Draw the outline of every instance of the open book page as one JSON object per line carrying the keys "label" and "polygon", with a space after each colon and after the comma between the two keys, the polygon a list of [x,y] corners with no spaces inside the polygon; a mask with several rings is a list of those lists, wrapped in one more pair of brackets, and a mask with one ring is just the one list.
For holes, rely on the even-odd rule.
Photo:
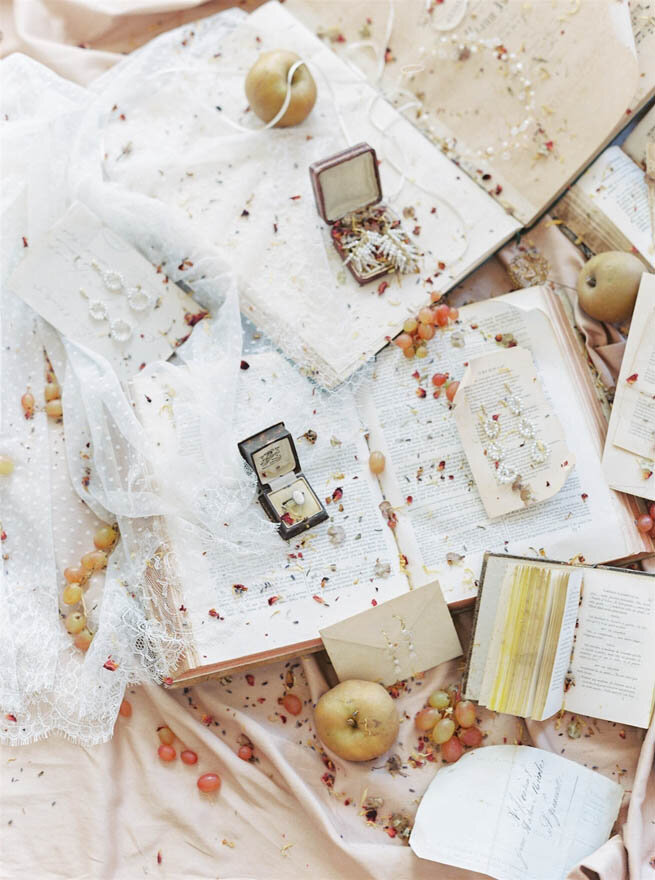
{"label": "open book page", "polygon": [[564,700],[565,682],[569,667],[581,594],[583,575],[581,570],[572,570],[569,576],[569,582],[564,606],[560,620],[558,621],[559,631],[550,674],[550,681],[543,705],[535,706],[535,717],[539,720],[550,718],[562,708]]}
{"label": "open book page", "polygon": [[650,0],[632,0],[629,4],[633,32],[639,67],[639,75],[637,89],[630,104],[633,113],[641,109],[652,95],[655,87],[655,18]]}
{"label": "open book page", "polygon": [[[632,371],[621,387],[618,404],[620,408],[620,414],[616,424],[616,431],[613,438],[614,444],[634,454],[650,460],[655,459],[655,305],[643,325],[642,338],[633,363]],[[631,332],[639,333],[639,329],[636,325]]]}
{"label": "open book page", "polygon": [[[345,379],[397,332],[407,316],[429,301],[429,290],[448,290],[517,231],[520,225],[384,100],[359,73],[332,52],[280,4],[271,2],[257,9],[221,42],[220,53],[204,31],[196,31],[192,54],[182,55],[176,42],[170,66],[180,70],[188,57],[184,75],[164,79],[158,89],[138,93],[119,128],[110,126],[106,132],[107,172],[111,180],[180,208],[198,234],[226,252],[230,265],[243,281],[241,310],[298,364],[312,371],[318,382],[330,388]],[[403,227],[423,254],[421,274],[395,275],[361,287],[341,261],[333,245],[328,225],[318,216],[308,166],[362,141],[368,142],[377,151],[383,198],[402,219]],[[297,53],[306,61],[317,83],[318,97],[314,109],[302,125],[265,131],[247,108],[242,83],[261,52],[281,47]],[[198,109],[175,145],[175,160],[159,173],[162,159],[143,148],[121,156],[125,142],[154,143],[168,134],[167,107],[180,100],[176,82],[181,79],[193,87]],[[247,131],[236,131],[227,121],[243,126]]]}
{"label": "open book page", "polygon": [[566,695],[566,710],[610,721],[646,728],[650,722],[655,684],[655,578],[647,574],[598,569],[585,571],[577,634],[571,667],[572,685]]}
{"label": "open book page", "polygon": [[439,770],[420,803],[409,844],[418,857],[487,874],[500,880],[564,880],[567,872],[608,840],[624,794],[619,785],[596,772],[552,753],[528,746],[497,745],[468,752],[457,763]]}
{"label": "open book page", "polygon": [[[628,5],[610,0],[573,4],[568,0],[525,4],[520,0],[492,4],[485,0],[453,0],[445,3],[395,2],[391,33],[387,33],[389,5],[370,0],[288,0],[286,5],[312,28],[334,38],[333,48],[365,71],[374,83],[382,71],[381,90],[398,105],[406,105],[406,115],[489,191],[499,198],[522,223],[530,223],[580,171],[608,140],[631,106],[642,83],[652,92],[655,77],[641,79]],[[589,98],[597,93],[604,96],[602,103]],[[380,58],[388,47],[387,64]],[[379,47],[377,57],[369,44]]]}
{"label": "open book page", "polygon": [[[620,558],[641,548],[632,519],[625,514],[623,501],[606,487],[601,471],[602,425],[594,421],[584,389],[570,375],[571,356],[562,334],[556,331],[544,313],[533,308],[547,296],[537,287],[517,294],[467,306],[460,311],[460,323],[438,333],[429,345],[429,357],[421,361],[407,361],[394,346],[378,355],[372,381],[362,390],[361,403],[372,449],[381,449],[387,457],[387,467],[379,479],[386,497],[396,509],[398,546],[408,559],[408,571],[415,587],[437,578],[449,603],[474,596],[484,551],[491,551],[565,559],[580,557],[595,563]],[[447,371],[452,379],[460,379],[470,358],[497,351],[511,338],[520,346],[531,350],[544,394],[564,426],[567,445],[575,454],[576,466],[557,496],[494,521],[487,517],[458,436],[453,413],[443,393],[435,400],[431,375]],[[532,307],[532,312],[510,305],[510,301]],[[425,389],[426,397],[416,396],[419,388]]]}
{"label": "open book page", "polygon": [[[554,212],[594,250],[605,250],[611,248],[628,250],[634,246],[651,266],[655,265],[655,250],[652,240],[648,188],[643,170],[618,147],[614,146],[606,150],[593,164],[558,205]],[[588,218],[589,228],[585,228]]]}
{"label": "open book page", "polygon": [[562,424],[544,397],[529,350],[515,346],[470,360],[454,400],[454,413],[459,436],[488,517],[492,519],[525,508],[526,498],[535,503],[549,499],[561,489],[575,462],[575,456],[566,445]]}
{"label": "open book page", "polygon": [[[234,460],[238,472],[245,474],[236,443],[282,419],[295,440],[303,472],[317,495],[325,501],[330,519],[286,543],[256,501],[255,482],[242,507],[236,485],[230,481],[217,487],[210,479],[211,470],[202,454],[200,412],[191,409],[184,367],[160,373],[145,369],[135,382],[134,399],[139,401],[137,411],[155,446],[156,480],[163,497],[175,500],[179,513],[165,517],[165,526],[178,563],[184,617],[195,647],[187,666],[207,666],[318,639],[318,629],[406,591],[408,582],[400,570],[396,543],[379,510],[380,488],[368,470],[366,445],[358,429],[351,397],[318,395],[314,387],[277,353],[249,355],[249,370],[239,371],[238,406],[233,449],[214,449],[226,468]],[[309,428],[317,434],[313,443],[303,437]],[[190,512],[189,498],[196,499]]]}
{"label": "open book page", "polygon": [[[647,144],[655,142],[655,106],[653,106],[628,136],[620,147],[632,158],[634,162],[641,166],[642,170],[646,170],[647,150]],[[655,23],[653,29],[655,33]]]}
{"label": "open book page", "polygon": [[[622,446],[635,446],[637,437],[625,438],[626,430],[631,434],[639,433],[640,448],[644,438],[640,435],[649,430],[648,422],[638,425],[638,431],[629,431],[635,409],[632,382],[627,381],[635,374],[635,364],[645,364],[641,371],[645,387],[649,389],[650,363],[652,344],[652,329],[648,322],[652,320],[653,311],[655,307],[655,275],[644,273],[641,282],[618,380],[615,400],[610,419],[603,457],[603,470],[609,485],[618,490],[655,501],[655,455],[637,455]],[[646,416],[648,417],[651,401],[645,403]],[[630,396],[628,403],[623,403],[626,390]],[[631,418],[627,426],[622,424],[624,417]],[[622,445],[618,443],[619,437],[623,437]]]}

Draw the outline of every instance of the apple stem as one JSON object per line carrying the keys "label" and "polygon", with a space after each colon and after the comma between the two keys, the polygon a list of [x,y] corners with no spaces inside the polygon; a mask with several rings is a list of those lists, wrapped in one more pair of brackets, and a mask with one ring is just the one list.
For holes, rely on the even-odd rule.
{"label": "apple stem", "polygon": [[586,282],[587,283],[589,287],[594,288],[596,285],[596,278],[592,276],[588,276],[590,277],[587,277]]}
{"label": "apple stem", "polygon": [[347,720],[347,722],[351,727],[355,728],[359,727],[356,719],[357,713],[358,715],[358,710],[355,710]]}

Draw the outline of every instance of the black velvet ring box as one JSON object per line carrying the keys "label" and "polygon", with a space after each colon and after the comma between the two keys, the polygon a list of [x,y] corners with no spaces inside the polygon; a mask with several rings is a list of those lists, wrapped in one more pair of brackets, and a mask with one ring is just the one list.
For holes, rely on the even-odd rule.
{"label": "black velvet ring box", "polygon": [[278,523],[280,535],[287,540],[327,519],[328,514],[302,472],[294,440],[282,421],[238,443],[239,453],[255,473],[258,480],[258,500],[271,521]]}

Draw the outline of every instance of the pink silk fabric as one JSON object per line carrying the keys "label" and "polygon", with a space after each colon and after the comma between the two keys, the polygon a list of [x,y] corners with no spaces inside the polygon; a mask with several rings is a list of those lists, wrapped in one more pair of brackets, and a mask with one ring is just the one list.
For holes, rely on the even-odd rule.
{"label": "pink silk fabric", "polygon": [[[461,659],[441,665],[401,688],[396,701],[403,722],[392,760],[359,764],[343,762],[323,749],[313,730],[312,711],[318,697],[336,681],[323,654],[258,669],[183,691],[141,686],[126,695],[132,706],[131,718],[119,717],[111,742],[87,750],[57,737],[15,750],[3,747],[0,758],[0,878],[99,878],[127,880],[143,876],[177,878],[267,878],[288,877],[460,880],[485,876],[418,859],[395,831],[402,819],[412,822],[418,803],[441,763],[417,760],[418,736],[412,719],[434,689],[460,680]],[[569,737],[570,712],[542,724],[479,710],[485,744],[524,743],[547,749],[589,766],[623,784],[626,793],[613,838],[568,874],[571,880],[642,880],[655,876],[655,725],[648,732],[583,717],[578,738]],[[86,84],[127,53],[162,31],[233,5],[229,0],[215,0],[199,6],[194,0],[57,0],[0,0],[3,16],[0,52],[22,51],[78,83]],[[547,217],[519,241],[506,246],[451,294],[453,304],[486,298],[526,284],[517,280],[527,255],[536,259],[545,280],[563,286],[572,303],[590,358],[609,387],[617,374],[624,345],[619,332],[580,313],[574,287],[583,258]],[[168,724],[177,736],[176,749],[191,748],[199,755],[198,764],[162,763],[157,756],[157,726]],[[223,781],[219,794],[203,795],[195,785],[198,775],[216,771]],[[286,689],[299,696],[304,706],[299,716],[291,716],[279,702]],[[468,640],[472,615],[463,612],[455,619],[464,645]],[[238,746],[247,740],[255,747],[252,762],[237,757]],[[250,0],[241,7],[253,9],[259,0]]]}

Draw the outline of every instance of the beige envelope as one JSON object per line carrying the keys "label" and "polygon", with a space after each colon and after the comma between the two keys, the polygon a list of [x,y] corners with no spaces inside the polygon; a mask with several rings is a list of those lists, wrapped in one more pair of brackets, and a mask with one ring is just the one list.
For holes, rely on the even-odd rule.
{"label": "beige envelope", "polygon": [[320,635],[340,681],[354,678],[381,682],[387,686],[435,666],[462,653],[460,642],[438,582],[435,581],[321,630]]}

